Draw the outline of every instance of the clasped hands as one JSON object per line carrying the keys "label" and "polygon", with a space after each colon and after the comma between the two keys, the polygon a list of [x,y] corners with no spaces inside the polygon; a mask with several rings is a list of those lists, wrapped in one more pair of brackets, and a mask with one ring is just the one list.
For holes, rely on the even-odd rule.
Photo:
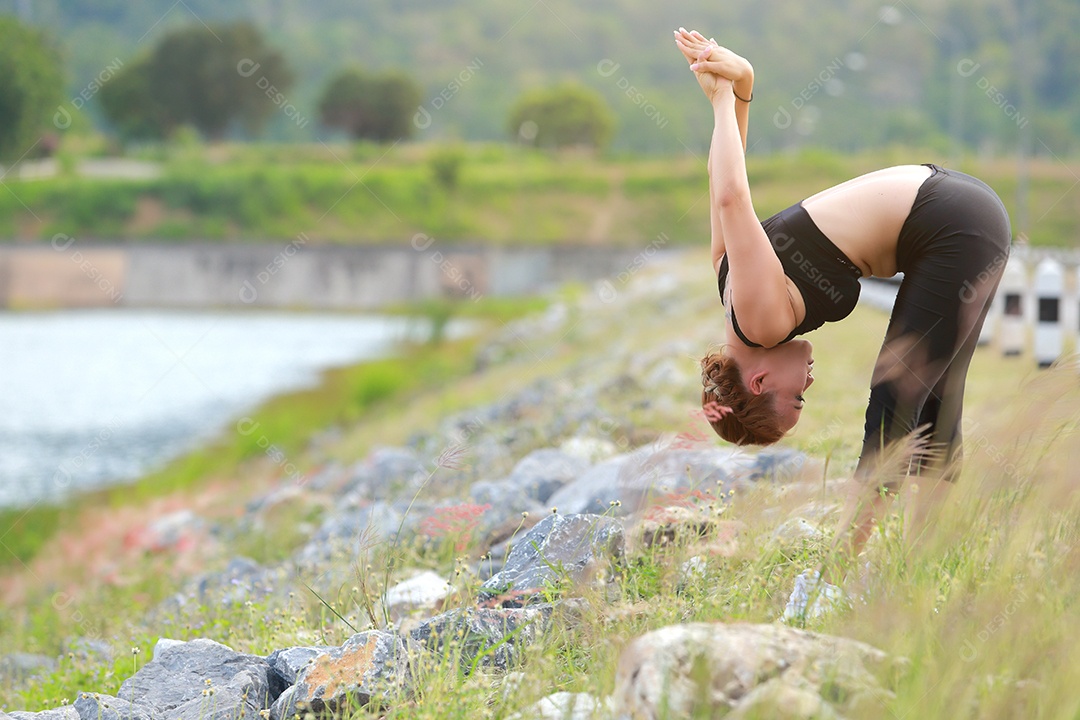
{"label": "clasped hands", "polygon": [[674,31],[676,45],[687,60],[706,96],[712,102],[723,96],[725,91],[730,88],[738,98],[746,100],[752,98],[753,82],[753,69],[749,61],[726,48],[718,45],[714,39],[706,39],[700,32],[681,29]]}

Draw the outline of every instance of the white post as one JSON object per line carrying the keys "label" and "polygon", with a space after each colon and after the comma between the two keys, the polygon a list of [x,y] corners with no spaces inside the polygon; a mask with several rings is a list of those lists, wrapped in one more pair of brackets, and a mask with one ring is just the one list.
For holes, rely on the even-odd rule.
{"label": "white post", "polygon": [[1051,366],[1063,353],[1063,334],[1061,320],[1061,307],[1064,290],[1064,273],[1061,263],[1051,258],[1045,258],[1038,265],[1034,276],[1033,288],[1036,300],[1037,321],[1035,328],[1034,354],[1039,367],[1044,368]]}
{"label": "white post", "polygon": [[993,342],[995,331],[998,321],[998,317],[1001,313],[1001,296],[998,292],[994,298],[984,320],[977,343],[980,346],[988,345]]}
{"label": "white post", "polygon": [[1000,350],[1004,356],[1014,356],[1021,355],[1024,349],[1026,330],[1024,320],[1024,298],[1027,291],[1026,272],[1023,261],[1014,255],[1010,257],[1004,269],[998,292],[1002,308],[1002,312],[998,339]]}

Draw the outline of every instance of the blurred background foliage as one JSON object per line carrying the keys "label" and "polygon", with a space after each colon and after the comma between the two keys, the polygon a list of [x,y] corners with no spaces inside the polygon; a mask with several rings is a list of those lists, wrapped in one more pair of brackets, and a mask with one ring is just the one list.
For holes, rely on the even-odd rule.
{"label": "blurred background foliage", "polygon": [[[757,152],[812,145],[848,151],[913,140],[946,148],[951,141],[988,153],[1015,150],[1018,122],[1031,121],[1037,152],[1072,153],[1080,130],[1080,4],[1067,0],[981,0],[912,0],[894,5],[838,0],[798,3],[787,0],[737,0],[666,5],[645,0],[603,0],[585,4],[567,0],[503,3],[492,0],[369,0],[360,4],[345,0],[238,0],[226,4],[208,0],[123,2],[119,0],[0,0],[0,13],[15,14],[47,32],[63,55],[68,95],[75,96],[118,58],[127,67],[152,54],[166,35],[185,26],[196,32],[238,21],[256,28],[266,47],[250,50],[266,75],[306,116],[313,116],[326,87],[348,66],[374,73],[396,70],[414,78],[435,120],[417,135],[421,139],[504,140],[510,111],[523,92],[573,79],[604,97],[618,121],[611,147],[617,150],[664,153],[704,149],[709,118],[694,98],[696,87],[669,39],[670,30],[681,25],[701,28],[753,62],[757,71],[755,137]],[[263,128],[230,127],[231,137],[257,136],[277,140],[313,140],[326,130],[314,122],[302,127],[282,113],[273,113]],[[237,83],[237,76],[205,80],[207,95]],[[279,54],[295,83],[287,84],[267,65]],[[107,127],[99,103],[86,106],[100,127]],[[468,85],[468,92],[456,92],[455,84]],[[443,96],[436,112],[430,101]]]}

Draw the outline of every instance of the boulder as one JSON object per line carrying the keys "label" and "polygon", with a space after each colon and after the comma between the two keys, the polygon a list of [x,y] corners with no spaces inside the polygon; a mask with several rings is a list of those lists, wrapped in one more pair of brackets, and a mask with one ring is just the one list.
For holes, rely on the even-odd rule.
{"label": "boulder", "polygon": [[54,658],[39,654],[16,652],[0,656],[0,675],[6,680],[22,681],[31,678],[49,674],[57,668],[57,662]]}
{"label": "boulder", "polygon": [[520,460],[515,466],[508,479],[509,483],[523,490],[528,498],[544,504],[557,490],[578,477],[588,469],[588,463],[581,459],[557,449],[545,448],[533,451]]}
{"label": "boulder", "polygon": [[[74,705],[65,705],[58,708],[35,712],[12,711],[6,715],[14,720],[81,720],[79,714]],[[0,720],[5,720],[4,713],[0,710]]]}
{"label": "boulder", "polygon": [[260,710],[268,708],[284,688],[264,658],[238,653],[225,645],[206,639],[199,639],[162,648],[155,658],[122,684],[118,695],[122,698],[134,698],[138,706],[156,720],[235,720],[241,718],[257,719]]}
{"label": "boulder", "polygon": [[382,447],[374,450],[362,461],[353,467],[349,486],[352,492],[358,492],[370,499],[390,500],[402,494],[416,490],[427,479],[429,472],[424,466],[417,454],[409,448],[395,447]]}
{"label": "boulder", "polygon": [[[680,496],[696,491],[717,494],[721,481],[723,491],[746,486],[753,461],[740,451],[721,449],[687,449],[670,447],[659,450],[646,446],[595,465],[550,497],[547,503],[566,513],[590,512],[623,515],[672,496]],[[610,504],[618,500],[620,505],[613,509]]]}
{"label": "boulder", "polygon": [[266,659],[277,679],[280,686],[285,687],[290,687],[294,685],[300,672],[309,665],[319,656],[333,649],[333,646],[297,646],[277,650],[272,653]]}
{"label": "boulder", "polygon": [[557,692],[542,699],[525,709],[508,717],[507,720],[592,720],[611,716],[610,699],[599,699],[588,693]]}
{"label": "boulder", "polygon": [[445,578],[432,571],[428,570],[420,573],[405,581],[397,584],[387,590],[383,598],[384,605],[392,618],[397,619],[413,610],[434,608],[452,592],[452,587]]}
{"label": "boulder", "polygon": [[502,569],[482,584],[480,594],[481,600],[490,601],[499,596],[509,596],[513,602],[523,602],[546,588],[552,589],[563,583],[577,584],[583,581],[603,563],[622,557],[624,550],[623,524],[618,519],[593,515],[569,515],[553,514],[544,518],[514,545]]}
{"label": "boulder", "polygon": [[424,622],[410,633],[410,639],[435,653],[455,655],[463,669],[468,670],[475,664],[505,672],[519,662],[522,648],[537,641],[550,625],[555,604],[538,604],[527,608],[459,609],[444,613]]}
{"label": "boulder", "polygon": [[128,700],[95,693],[80,693],[74,704],[74,708],[77,713],[78,720],[151,720],[151,715],[147,709]]}
{"label": "boulder", "polygon": [[834,716],[866,702],[868,696],[886,697],[890,694],[880,686],[876,676],[891,667],[887,654],[863,643],[845,638],[812,633],[776,625],[696,623],[663,628],[639,637],[624,649],[617,668],[614,696],[616,710],[634,720],[647,718],[699,716],[813,718]]}
{"label": "boulder", "polygon": [[270,717],[275,720],[293,717],[310,711],[316,714],[349,714],[350,710],[366,706],[383,695],[408,690],[409,674],[409,660],[407,648],[398,636],[383,631],[371,630],[354,635],[340,647],[330,649],[298,672],[295,685],[280,696],[270,711]]}

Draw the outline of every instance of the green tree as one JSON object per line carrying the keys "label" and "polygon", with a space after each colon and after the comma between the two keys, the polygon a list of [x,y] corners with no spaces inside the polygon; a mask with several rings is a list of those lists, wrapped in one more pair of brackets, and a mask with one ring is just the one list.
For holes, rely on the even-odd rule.
{"label": "green tree", "polygon": [[167,108],[162,105],[153,91],[148,70],[149,58],[144,58],[127,66],[119,73],[103,85],[98,97],[104,114],[112,123],[121,136],[128,139],[160,139],[172,128],[173,122],[169,116]]}
{"label": "green tree", "polygon": [[599,149],[604,147],[611,138],[615,123],[613,114],[603,98],[594,91],[573,83],[567,83],[553,87],[534,90],[522,96],[511,111],[509,122],[510,133],[525,142],[540,147],[552,147],[587,146]]}
{"label": "green tree", "polygon": [[320,116],[324,125],[342,129],[355,139],[368,139],[381,142],[410,138],[415,128],[412,119],[421,101],[421,91],[412,79],[398,71],[379,75],[371,75],[358,68],[351,68],[342,71],[329,82],[322,95],[319,105]]}
{"label": "green tree", "polygon": [[63,81],[59,54],[41,32],[24,26],[12,18],[0,16],[0,161],[17,160],[33,147],[57,110],[62,98]]}
{"label": "green tree", "polygon": [[258,30],[247,22],[209,28],[198,24],[175,31],[162,38],[147,59],[127,66],[105,85],[102,106],[109,120],[127,137],[166,137],[179,125],[190,124],[211,140],[219,140],[234,123],[241,123],[249,132],[256,133],[275,108],[287,102],[285,94],[292,82],[292,75],[280,53],[266,46]]}

